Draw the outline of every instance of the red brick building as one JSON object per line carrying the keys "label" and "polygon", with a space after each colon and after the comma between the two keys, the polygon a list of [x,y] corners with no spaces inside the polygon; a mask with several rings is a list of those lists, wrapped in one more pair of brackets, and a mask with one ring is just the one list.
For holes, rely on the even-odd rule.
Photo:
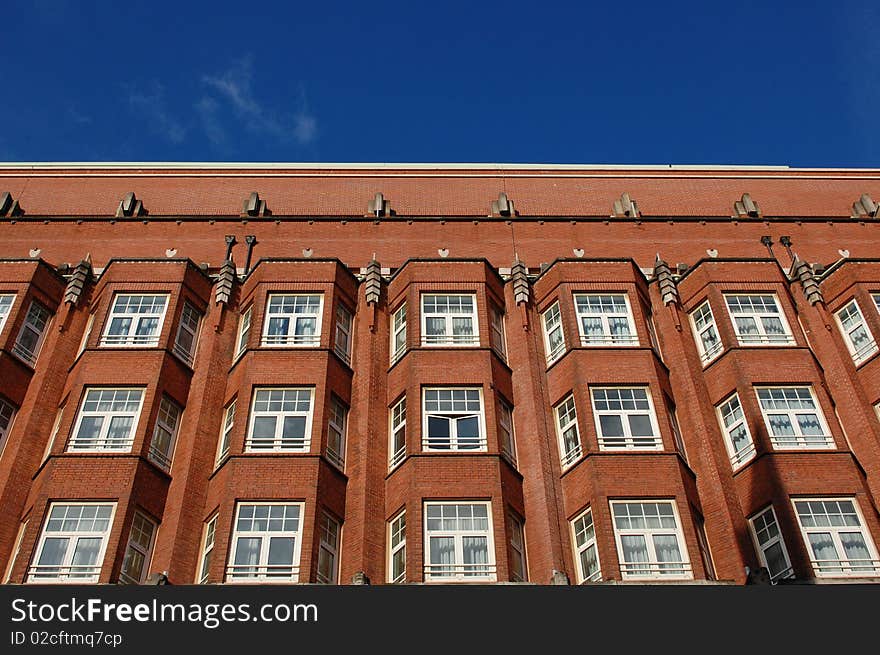
{"label": "red brick building", "polygon": [[594,581],[880,581],[880,356],[880,216],[880,170],[482,165],[271,165],[37,164],[0,167],[0,566],[6,582],[144,582],[163,571],[172,584],[239,582],[590,582]]}

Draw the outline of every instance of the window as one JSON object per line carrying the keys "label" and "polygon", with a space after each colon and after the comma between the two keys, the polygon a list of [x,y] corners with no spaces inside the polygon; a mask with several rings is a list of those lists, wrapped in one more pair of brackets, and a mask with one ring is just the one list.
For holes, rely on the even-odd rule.
{"label": "window", "polygon": [[118,294],[114,298],[113,306],[101,342],[101,346],[157,346],[166,309],[168,295],[140,295]]}
{"label": "window", "polygon": [[878,351],[878,347],[867,325],[855,299],[853,299],[834,315],[843,334],[845,342],[854,362],[858,364],[866,360]]}
{"label": "window", "polygon": [[163,396],[159,407],[159,411],[148,456],[163,469],[168,470],[170,466],[182,410],[179,406],[168,398]]}
{"label": "window", "polygon": [[203,541],[202,553],[197,582],[204,585],[208,580],[215,541],[216,527],[218,515],[215,515],[206,522]]}
{"label": "window", "polygon": [[522,582],[528,579],[526,563],[526,554],[523,521],[516,514],[508,513],[508,524],[510,532],[509,537],[509,556],[510,576],[511,582]]}
{"label": "window", "polygon": [[218,447],[217,462],[219,463],[229,455],[230,449],[230,443],[231,435],[234,424],[237,400],[233,400],[225,409],[220,439]]}
{"label": "window", "polygon": [[28,525],[28,520],[26,520],[21,523],[17,534],[13,551],[7,565],[3,580],[3,584],[9,583],[20,551],[22,542]]}
{"label": "window", "polygon": [[328,459],[340,469],[344,469],[344,465],[346,438],[348,408],[337,398],[334,395],[331,399],[330,414],[328,425],[328,438],[326,452]]}
{"label": "window", "polygon": [[310,443],[313,389],[309,388],[275,388],[271,389],[257,389],[254,394],[249,435],[245,443],[245,451],[307,451]]}
{"label": "window", "polygon": [[93,329],[96,313],[92,313],[89,317],[82,337],[77,351],[76,358],[78,358],[83,353],[87,346]]}
{"label": "window", "polygon": [[115,504],[80,503],[52,503],[49,509],[48,517],[38,544],[35,559],[29,570],[28,582],[61,582],[86,583],[98,581],[114,513]]}
{"label": "window", "polygon": [[684,544],[684,540],[677,518],[677,513],[673,501],[611,501],[611,505],[621,572],[624,578],[692,578],[691,567]]}
{"label": "window", "polygon": [[391,409],[390,414],[390,430],[389,467],[393,468],[399,464],[405,456],[406,452],[406,398],[402,397]]}
{"label": "window", "polygon": [[706,300],[694,311],[690,315],[691,322],[701,360],[705,366],[716,358],[723,352],[723,345],[717,331],[714,317],[708,300]]}
{"label": "window", "polygon": [[426,388],[424,391],[423,450],[486,450],[486,441],[483,429],[483,412],[480,388]]}
{"label": "window", "polygon": [[595,531],[591,508],[587,508],[584,512],[572,521],[572,530],[577,560],[577,570],[579,583],[599,581],[601,577]]}
{"label": "window", "polygon": [[878,312],[880,312],[880,294],[872,294],[872,297],[876,306]]}
{"label": "window", "polygon": [[748,520],[752,537],[756,545],[761,565],[767,568],[772,582],[785,578],[793,577],[793,572],[787,551],[772,504]]}
{"label": "window", "polygon": [[479,334],[477,325],[476,300],[475,295],[432,295],[424,294],[422,298],[422,345],[479,345]]}
{"label": "window", "polygon": [[668,411],[668,416],[675,446],[677,451],[686,462],[688,462],[687,453],[685,447],[682,433],[677,415],[677,411],[675,406],[669,397],[664,394],[667,403]]}
{"label": "window", "polygon": [[560,303],[556,302],[542,314],[542,320],[547,364],[549,365],[558,359],[565,352],[565,343],[561,320],[561,316],[559,304]]}
{"label": "window", "polygon": [[45,306],[34,300],[29,308],[24,322],[12,350],[19,357],[31,366],[35,364],[37,356],[42,345],[47,329],[48,323],[51,317],[51,313]]}
{"label": "window", "polygon": [[663,447],[650,395],[646,387],[627,388],[619,387],[592,388],[591,391],[600,449],[604,450],[627,449],[646,449],[659,450]]}
{"label": "window", "polygon": [[874,545],[866,529],[854,500],[842,498],[838,499],[795,499],[793,502],[803,536],[809,550],[813,569],[818,577],[843,577],[876,576],[880,571],[880,562]]}
{"label": "window", "polygon": [[575,294],[574,298],[581,340],[581,344],[585,346],[610,345],[639,346],[638,338],[634,329],[634,323],[626,294]]}
{"label": "window", "polygon": [[731,294],[725,296],[726,301],[740,345],[783,345],[795,343],[787,322],[775,296],[771,294],[759,295],[739,295]]}
{"label": "window", "polygon": [[402,511],[389,522],[389,546],[388,581],[392,583],[401,583],[406,581],[406,520],[405,511]]}
{"label": "window", "polygon": [[811,387],[807,386],[797,387],[757,387],[756,391],[761,407],[765,422],[770,433],[771,443],[775,449],[819,448],[834,448],[834,441],[813,396]]}
{"label": "window", "polygon": [[353,317],[351,312],[344,305],[338,304],[336,314],[336,328],[334,342],[334,350],[346,364],[351,364],[352,340],[352,329]]}
{"label": "window", "polygon": [[1,455],[5,447],[7,438],[16,412],[16,407],[6,400],[0,397],[0,453]]}
{"label": "window", "polygon": [[156,529],[156,523],[139,512],[135,512],[119,578],[121,582],[136,584],[142,583],[148,575],[148,569],[153,546]]}
{"label": "window", "polygon": [[340,522],[324,511],[321,518],[319,531],[320,537],[316,578],[318,583],[331,584],[337,584],[337,562]]}
{"label": "window", "polygon": [[68,445],[68,451],[112,451],[127,452],[131,450],[137,421],[140,414],[143,397],[143,390],[138,388],[86,388],[84,399],[79,411],[73,435]]}
{"label": "window", "polygon": [[564,469],[575,461],[580,458],[582,451],[579,435],[576,410],[573,395],[569,395],[566,399],[556,406],[555,410],[557,435],[559,440],[561,457],[561,463]]}
{"label": "window", "polygon": [[512,414],[512,407],[503,400],[499,398],[498,404],[499,414],[498,420],[499,438],[501,454],[515,467],[516,465],[516,455],[514,433]]}
{"label": "window", "polygon": [[57,411],[50,435],[45,448],[41,462],[41,464],[47,460],[51,453],[55,443],[58,433],[59,432],[65,406],[61,406]]}
{"label": "window", "polygon": [[496,307],[492,307],[491,314],[491,323],[490,338],[492,348],[500,355],[502,359],[506,359],[506,344],[504,326],[504,312]]}
{"label": "window", "polygon": [[262,345],[279,346],[318,346],[320,339],[321,327],[322,295],[304,295],[270,294],[269,298]]}
{"label": "window", "polygon": [[0,332],[2,332],[7,319],[11,312],[11,309],[14,303],[15,298],[15,294],[0,294]]}
{"label": "window", "polygon": [[192,366],[196,348],[201,318],[201,313],[192,305],[185,301],[180,320],[173,349],[174,353],[190,366]]}
{"label": "window", "polygon": [[698,546],[707,580],[717,580],[717,576],[708,540],[705,529],[705,522],[702,516],[697,515],[695,518],[695,529]]}
{"label": "window", "polygon": [[247,349],[251,325],[253,306],[252,304],[242,313],[239,322],[236,346],[234,360],[237,360]]}
{"label": "window", "polygon": [[265,503],[243,503],[238,505],[226,580],[230,582],[252,581],[297,582],[299,573],[302,503],[287,504]]}
{"label": "window", "polygon": [[394,313],[392,317],[391,344],[391,365],[400,359],[406,349],[407,335],[406,312],[408,306],[404,302]]}
{"label": "window", "polygon": [[471,503],[457,502],[430,502],[425,504],[425,581],[463,581],[495,580],[495,563],[493,539],[488,502]]}
{"label": "window", "polygon": [[737,392],[724,401],[716,408],[724,437],[724,441],[733,469],[736,470],[755,457],[756,449],[751,436]]}

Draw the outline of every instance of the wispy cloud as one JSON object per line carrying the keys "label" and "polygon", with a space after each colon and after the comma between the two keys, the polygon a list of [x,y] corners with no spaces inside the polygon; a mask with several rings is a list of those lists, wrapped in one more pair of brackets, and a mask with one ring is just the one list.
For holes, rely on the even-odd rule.
{"label": "wispy cloud", "polygon": [[73,107],[68,107],[67,113],[69,120],[73,123],[77,125],[88,125],[92,123],[91,117],[79,111]]}
{"label": "wispy cloud", "polygon": [[219,105],[213,98],[207,97],[203,97],[195,104],[195,108],[200,118],[202,126],[210,142],[216,147],[225,147],[228,141],[226,132],[221,123],[218,116]]}
{"label": "wispy cloud", "polygon": [[278,111],[267,107],[257,98],[253,88],[254,74],[254,56],[248,54],[221,73],[201,77],[207,92],[196,105],[201,117],[208,138],[215,144],[223,131],[218,122],[222,107],[230,110],[234,117],[250,132],[257,135],[265,135],[284,142],[293,142],[300,145],[306,145],[314,142],[318,135],[318,119],[308,110],[304,92],[300,91],[297,107],[287,111]]}
{"label": "wispy cloud", "polygon": [[179,144],[186,138],[187,128],[168,110],[164,87],[159,81],[154,81],[145,88],[130,88],[128,98],[129,105],[132,110],[146,120],[150,128],[153,132],[174,144]]}

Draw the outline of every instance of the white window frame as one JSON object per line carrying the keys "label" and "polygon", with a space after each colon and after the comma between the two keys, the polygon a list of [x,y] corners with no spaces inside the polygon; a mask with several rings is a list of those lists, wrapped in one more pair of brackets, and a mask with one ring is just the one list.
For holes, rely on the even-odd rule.
{"label": "white window frame", "polygon": [[[135,511],[129,533],[127,545],[119,575],[119,581],[131,584],[142,584],[148,576],[158,525],[154,520],[142,512]],[[129,561],[129,552],[132,558],[140,557],[142,562],[142,569],[139,576],[135,576],[125,570]],[[149,534],[144,533],[144,525],[149,526]],[[138,537],[147,537],[146,545]]]}
{"label": "white window frame", "polygon": [[[792,331],[776,293],[741,292],[743,293],[725,293],[724,297],[729,316],[740,346],[780,346],[795,345],[795,340]],[[776,311],[755,311],[735,312],[730,305],[732,298],[752,298],[772,299],[775,306]],[[757,330],[757,334],[742,334],[737,323],[737,317],[753,320]],[[764,324],[763,319],[774,317],[780,321],[785,334],[768,333]]]}
{"label": "white window frame", "polygon": [[3,584],[9,583],[18,557],[20,553],[22,543],[29,522],[29,518],[20,523],[16,538],[14,547],[10,558],[7,564],[3,580]]}
{"label": "white window frame", "polygon": [[231,401],[224,409],[223,420],[221,427],[220,437],[218,441],[218,448],[216,460],[216,465],[221,462],[230,454],[230,447],[231,433],[234,427],[237,402],[237,398]]}
{"label": "white window frame", "polygon": [[[406,396],[404,395],[389,409],[389,469],[393,469],[401,463],[405,457],[407,448],[406,435]],[[400,440],[400,446],[395,448],[395,444]]]}
{"label": "white window frame", "polygon": [[353,328],[354,314],[348,307],[338,302],[336,310],[335,332],[334,339],[334,351],[347,365],[351,365]]}
{"label": "white window frame", "polygon": [[[835,320],[850,354],[855,364],[859,365],[874,355],[878,350],[878,346],[860,308],[856,298],[853,298],[834,314]],[[853,334],[862,329],[868,341],[862,347],[856,347],[853,338]],[[845,322],[849,318],[853,319],[851,325],[847,328]],[[844,317],[845,312],[848,316]]]}
{"label": "white window frame", "polygon": [[[80,584],[97,582],[103,566],[106,551],[115,516],[116,502],[74,502],[60,501],[50,503],[35,553],[33,561],[29,568],[27,583],[67,583]],[[49,522],[57,519],[52,519],[52,512],[57,507],[96,507],[96,515],[91,521],[106,521],[106,526],[102,531],[73,529],[48,531]],[[93,565],[73,565],[77,545],[81,539],[101,539]],[[60,562],[56,564],[39,564],[47,539],[68,539]],[[97,512],[104,507],[110,507],[109,517],[97,519]]]}
{"label": "white window frame", "polygon": [[[423,509],[424,521],[424,582],[482,582],[496,580],[496,566],[492,514],[491,501],[482,501],[463,500],[459,501],[425,501]],[[474,507],[480,506],[485,507],[487,526],[485,530],[465,529],[460,527],[451,529],[430,529],[428,520],[437,520],[428,518],[429,508],[437,506],[470,506],[472,515]],[[464,540],[468,537],[485,537],[487,552],[487,563],[464,563]],[[448,564],[431,564],[431,537],[453,540],[453,562]],[[456,521],[463,520],[456,517]]]}
{"label": "white window frame", "polygon": [[328,460],[338,468],[344,471],[347,440],[347,434],[349,407],[338,398],[335,394],[331,394],[327,436],[326,453]]}
{"label": "white window frame", "polygon": [[[388,552],[387,573],[386,578],[389,583],[401,583],[406,582],[406,513],[403,509],[387,522],[388,528]],[[399,572],[395,573],[395,563],[398,554],[401,554],[402,568]]]}
{"label": "white window frame", "polygon": [[205,521],[200,552],[199,566],[197,570],[197,576],[195,581],[198,585],[207,583],[210,573],[210,569],[216,538],[216,531],[219,514],[215,513],[212,517]]}
{"label": "white window frame", "polygon": [[501,454],[516,468],[517,464],[516,453],[514,421],[513,418],[513,406],[499,396],[498,399],[498,428],[499,446]]}
{"label": "white window frame", "polygon": [[[315,389],[311,387],[255,387],[252,396],[247,436],[245,442],[245,452],[276,452],[280,451],[297,452],[308,452],[310,448],[315,397]],[[301,402],[300,392],[309,392],[309,410],[277,411],[257,411],[256,407],[259,397],[264,393],[269,393],[271,403],[271,393],[276,391],[287,392],[295,392],[297,397],[296,401],[283,400],[285,394],[282,395],[282,402]],[[305,417],[303,440],[293,439],[293,445],[286,444],[283,434],[284,419],[288,417],[300,417]],[[274,436],[272,440],[254,439],[254,426],[256,419],[264,416],[272,416],[276,417]],[[255,446],[255,444],[272,444],[268,447]]]}
{"label": "white window frame", "polygon": [[506,337],[504,322],[504,310],[492,304],[490,307],[490,342],[493,349],[505,362],[507,358]]}
{"label": "white window frame", "polygon": [[[163,293],[118,292],[114,295],[105,325],[100,344],[103,347],[138,347],[142,348],[157,347],[161,336],[165,317],[169,303],[169,294]],[[125,298],[151,299],[161,299],[161,307],[160,311],[146,312],[128,311],[124,308],[118,310],[117,305]],[[110,333],[115,320],[129,320],[128,328],[122,333],[114,335]],[[149,334],[138,334],[143,319],[156,320],[156,326]],[[153,300],[151,305],[157,301]]]}
{"label": "white window frame", "polygon": [[[693,574],[676,501],[669,499],[628,499],[610,501],[612,522],[621,574],[624,580],[631,579],[693,579]],[[622,528],[618,526],[615,508],[623,505],[666,505],[671,507],[675,527],[647,527],[647,515],[643,515],[645,518],[646,528]],[[639,536],[643,538],[648,558],[647,562],[627,562],[624,558],[623,538],[628,536]],[[681,560],[660,562],[654,540],[658,536],[672,536],[676,538]]]}
{"label": "white window frame", "polygon": [[[577,578],[579,584],[599,581],[602,577],[601,566],[594,522],[591,507],[587,507],[586,509],[570,521],[571,534],[573,551],[575,554]],[[592,550],[596,565],[596,569],[590,574],[585,568],[585,555]]]}
{"label": "white window frame", "polygon": [[[19,333],[12,348],[12,352],[30,366],[34,366],[41,350],[53,316],[51,310],[37,300],[32,300]],[[36,335],[36,341],[34,347],[30,349],[22,345],[21,340],[26,331]],[[41,314],[37,317],[33,314]],[[41,326],[38,321],[43,322]]]}
{"label": "white window frame", "polygon": [[[184,301],[173,346],[173,352],[177,356],[189,366],[193,366],[195,354],[197,350],[199,337],[203,315],[193,304],[188,301]],[[182,334],[190,335],[192,339],[191,345],[188,349],[181,344],[180,340]]]}
{"label": "white window frame", "polygon": [[[573,299],[581,345],[592,347],[600,346],[611,347],[639,347],[639,341],[633,314],[627,293],[582,292],[573,294]],[[581,302],[583,298],[588,305],[592,305],[594,300],[598,301],[600,309],[609,302],[615,306],[621,297],[624,302],[625,311],[582,311]],[[602,335],[589,335],[585,333],[583,322],[584,318],[599,319]],[[626,328],[628,334],[612,335],[611,320],[626,319]]]}
{"label": "white window frame", "polygon": [[[580,437],[576,406],[573,394],[569,393],[565,398],[555,405],[553,411],[559,447],[561,465],[564,470],[573,465],[583,455],[583,446]],[[564,433],[573,428],[576,443],[570,448],[566,448]]]}
{"label": "white window frame", "polygon": [[391,319],[391,333],[390,362],[392,365],[398,361],[406,351],[407,347],[407,303],[403,302],[393,313]]}
{"label": "white window frame", "polygon": [[[103,451],[118,452],[130,452],[132,448],[138,428],[146,391],[143,387],[106,387],[94,386],[85,387],[73,430],[65,452],[99,452]],[[114,399],[110,402],[134,402],[134,400],[117,401],[115,396],[121,393],[128,393],[130,399],[133,392],[138,392],[137,410],[113,411],[86,410],[86,403],[97,402],[90,397],[97,394],[99,403],[103,402],[102,395],[107,392],[114,392]],[[131,423],[126,440],[110,439],[110,428],[115,419],[131,417]],[[80,439],[80,431],[85,418],[98,417],[102,418],[97,437],[93,439]]]}
{"label": "white window frame", "polygon": [[[261,345],[265,347],[319,347],[322,331],[322,320],[324,300],[323,293],[272,293],[268,295],[263,323],[263,329]],[[274,300],[293,298],[294,307],[293,311],[282,311],[270,314]],[[273,319],[288,320],[286,333],[270,334],[270,326]],[[313,333],[297,334],[298,324],[301,319],[314,321]],[[299,312],[295,310],[300,305],[300,299],[304,299],[305,307],[314,306],[314,299],[317,299],[317,311]]]}
{"label": "white window frame", "polygon": [[[470,293],[455,293],[434,292],[421,294],[420,304],[421,308],[421,346],[436,346],[440,347],[457,346],[479,346],[480,338],[478,315],[479,311],[476,294]],[[429,315],[425,307],[427,298],[446,298],[447,307],[451,299],[456,298],[460,307],[463,298],[471,299],[472,307],[471,313],[450,311],[442,312],[433,312]],[[459,335],[454,334],[454,320],[463,318],[471,318],[471,333]],[[444,323],[444,334],[429,335],[427,329],[427,323],[429,318],[438,320],[442,319]]]}
{"label": "white window frame", "polygon": [[338,578],[339,558],[342,524],[338,519],[326,511],[322,511],[318,531],[319,535],[318,556],[316,571],[316,582],[322,584],[338,584]]}
{"label": "white window frame", "polygon": [[[719,357],[724,351],[724,345],[720,336],[710,301],[706,299],[688,315],[701,361],[704,367]],[[715,340],[709,347],[706,342]]]}
{"label": "white window frame", "polygon": [[[275,583],[298,582],[299,578],[304,516],[304,502],[262,502],[240,501],[236,505],[233,521],[233,533],[231,538],[225,578],[225,582],[260,583]],[[256,507],[269,507],[269,517],[273,507],[298,507],[295,530],[246,530],[239,530],[242,508],[251,506]],[[292,538],[294,542],[291,565],[276,565],[267,564],[272,537],[284,539]],[[257,538],[261,540],[258,561],[254,564],[235,564],[240,539]],[[253,517],[253,521],[260,520]]]}
{"label": "white window frame", "polygon": [[[163,394],[160,403],[156,421],[148,453],[151,460],[164,470],[170,470],[183,412],[183,408],[169,397]],[[163,433],[168,435],[168,445],[163,449],[156,441]]]}
{"label": "white window frame", "polygon": [[[481,387],[423,387],[422,392],[422,450],[428,452],[485,452],[487,448],[483,391]],[[454,397],[458,394],[477,391],[478,410],[427,410],[429,392],[441,392],[452,391],[452,397],[449,401],[438,397],[437,402],[463,402]],[[449,429],[449,435],[448,442],[443,442],[436,438],[430,437],[429,428],[431,417],[448,421]],[[459,439],[457,427],[461,419],[477,418],[478,433],[476,440],[466,437]],[[466,403],[474,402],[472,398],[466,397],[462,400]],[[444,443],[448,445],[438,445]]]}
{"label": "white window frame", "polygon": [[97,312],[92,312],[89,317],[78,348],[77,353],[75,358],[78,358],[85,350],[92,332]]}
{"label": "white window frame", "polygon": [[[541,313],[542,327],[546,357],[546,362],[548,366],[558,360],[566,351],[565,335],[562,323],[560,303],[557,300]],[[554,349],[551,345],[551,334],[559,330],[560,340]]]}
{"label": "white window frame", "polygon": [[15,305],[16,295],[15,293],[2,293],[0,296],[0,332],[1,334],[11,313],[12,315],[12,309]]}
{"label": "white window frame", "polygon": [[[733,392],[715,407],[717,417],[731,465],[735,472],[756,457],[756,448],[738,392]],[[737,450],[731,435],[741,426],[744,430],[747,443]]]}
{"label": "white window frame", "polygon": [[[816,577],[824,578],[829,577],[833,578],[874,577],[880,576],[880,562],[876,546],[866,525],[856,497],[812,497],[806,498],[798,497],[791,499],[802,535],[805,547],[809,555],[812,568]],[[798,505],[800,503],[850,503],[858,525],[841,525],[805,526]],[[862,537],[869,555],[867,559],[855,559],[817,560],[810,539],[810,534],[829,534],[833,545],[839,557],[846,554],[840,534],[857,533]]]}
{"label": "white window frame", "polygon": [[[663,450],[663,442],[659,427],[650,387],[646,385],[641,386],[590,386],[590,392],[591,402],[599,447],[600,451],[658,451]],[[610,392],[644,392],[648,406],[647,410],[641,409],[600,410],[597,406],[596,392]],[[650,437],[637,437],[632,435],[632,428],[629,420],[629,416],[642,416],[647,412],[653,435]],[[603,433],[601,422],[602,416],[620,416],[624,435],[620,437],[606,437]],[[640,400],[633,393],[633,401]],[[621,398],[621,403],[626,403],[626,399]]]}
{"label": "white window frame", "polygon": [[237,333],[235,351],[233,361],[237,361],[244,353],[247,349],[252,325],[253,310],[254,306],[252,302],[240,315]]}
{"label": "white window frame", "polygon": [[[754,387],[758,402],[772,446],[776,450],[819,449],[835,449],[835,442],[821,407],[814,392],[812,385],[793,384],[791,385],[763,385]],[[761,391],[766,390],[807,390],[813,405],[813,409],[810,413],[815,414],[823,431],[823,435],[804,435],[797,420],[798,411],[804,414],[805,410],[787,409],[783,410],[777,409],[769,410],[765,408],[761,398]],[[774,414],[787,415],[795,435],[775,435],[767,412]]]}
{"label": "white window frame", "polygon": [[[758,555],[761,565],[767,569],[771,582],[776,582],[781,579],[793,578],[794,574],[788,550],[772,503],[748,519],[750,533]],[[767,557],[767,551],[776,545],[780,548],[785,564],[785,568],[775,573],[771,571]],[[775,535],[769,534],[771,528],[776,531]]]}
{"label": "white window frame", "polygon": [[509,534],[508,542],[510,550],[509,561],[509,572],[511,582],[526,582],[528,579],[528,568],[524,524],[524,520],[513,511],[509,511],[507,515]]}
{"label": "white window frame", "polygon": [[9,434],[11,432],[18,409],[16,406],[2,396],[0,396],[0,457],[5,449]]}

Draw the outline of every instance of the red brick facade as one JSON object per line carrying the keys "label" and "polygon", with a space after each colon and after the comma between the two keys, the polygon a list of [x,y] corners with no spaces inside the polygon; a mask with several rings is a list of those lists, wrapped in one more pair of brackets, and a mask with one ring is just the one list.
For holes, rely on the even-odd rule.
{"label": "red brick facade", "polygon": [[[880,581],[880,357],[871,342],[880,336],[880,218],[851,206],[865,193],[880,199],[880,172],[865,171],[609,169],[566,167],[79,167],[58,165],[0,169],[0,191],[12,194],[0,223],[0,560],[8,583],[76,581],[76,566],[94,565],[94,580],[105,584],[164,571],[173,584],[235,582],[234,567],[257,566],[243,554],[247,546],[269,571],[288,556],[266,548],[272,531],[248,536],[238,520],[242,507],[262,503],[297,505],[295,581],[348,583],[361,572],[375,585],[393,579],[391,521],[405,511],[405,582],[554,581],[613,581],[716,580],[741,584],[763,565],[781,581]],[[100,389],[133,389],[140,404],[129,424],[105,414],[89,438],[87,401]],[[310,409],[273,417],[274,446],[260,445],[258,400],[274,389],[300,389]],[[164,299],[156,325],[115,338],[114,303],[123,296]],[[50,521],[51,507],[91,502],[114,507],[106,529],[74,530]],[[281,298],[320,299],[302,328],[275,338],[272,301]],[[472,310],[447,315],[444,334],[430,342],[425,298],[464,298]],[[480,406],[428,419],[428,393],[471,390]],[[470,508],[488,502],[485,530],[469,519],[430,526],[431,503]],[[638,418],[600,405],[605,390],[647,398]],[[153,522],[143,567],[132,566],[136,516]],[[52,315],[32,349],[24,336],[34,300]],[[715,351],[701,349],[694,313],[711,309]],[[178,407],[173,444],[164,451],[158,435],[169,407]],[[556,307],[564,346],[550,358],[550,318]],[[723,417],[728,404],[749,435],[728,436]],[[574,407],[577,444],[563,434],[562,407]],[[181,325],[199,317],[195,347],[181,346]],[[611,204],[627,191],[639,210],[615,217]],[[614,301],[620,316],[590,315],[585,305]],[[241,204],[256,190],[269,211],[248,213]],[[772,303],[752,323],[737,303]],[[145,210],[128,216],[119,201],[133,191]],[[734,211],[745,192],[761,205],[751,216]],[[673,512],[663,519],[623,519],[623,511]],[[503,191],[516,206],[512,213],[489,208]],[[754,519],[771,506],[776,522],[762,531]],[[207,524],[212,521],[213,549],[203,569]],[[381,191],[388,207],[372,213],[367,206]],[[334,431],[346,409],[342,453]],[[305,441],[284,441],[289,433],[302,423]],[[588,509],[593,538],[578,533]],[[513,449],[507,443],[507,409],[512,409]],[[405,399],[405,421],[396,424],[393,411]],[[123,446],[107,446],[116,433],[125,433]],[[234,265],[222,271],[228,248]],[[244,314],[251,328],[241,340]]]}

